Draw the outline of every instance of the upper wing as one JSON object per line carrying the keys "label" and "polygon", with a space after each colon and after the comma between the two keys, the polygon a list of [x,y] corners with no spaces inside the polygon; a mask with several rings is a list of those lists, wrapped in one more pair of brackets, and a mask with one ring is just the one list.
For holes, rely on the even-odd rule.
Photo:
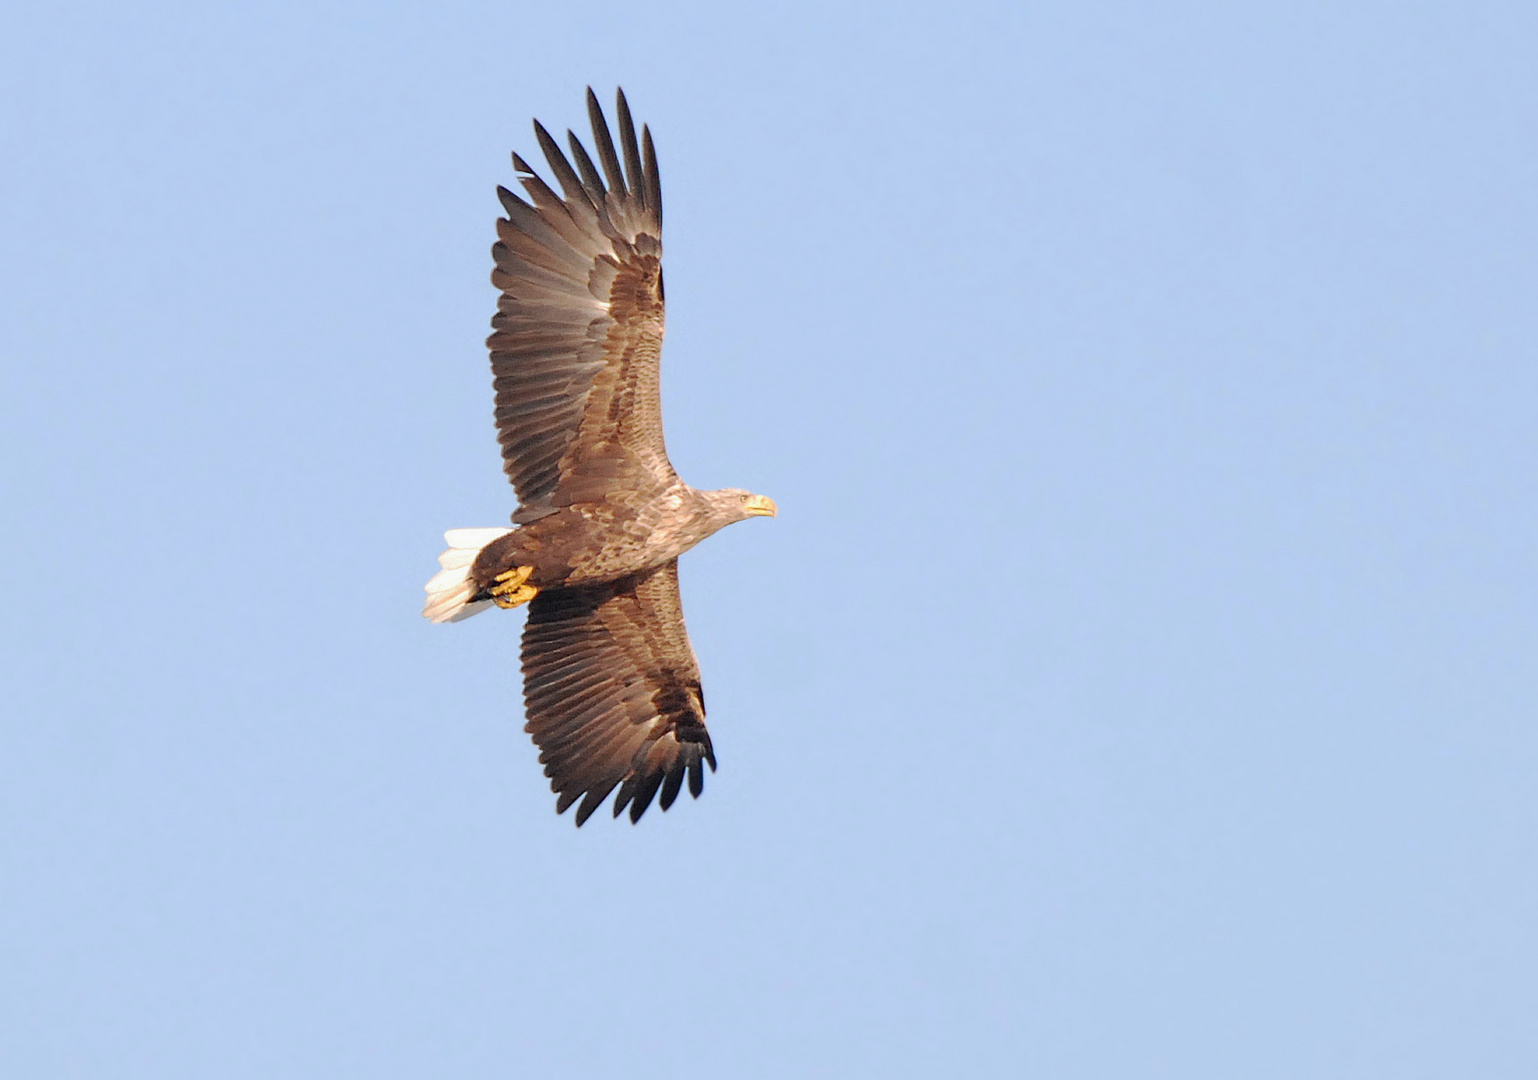
{"label": "upper wing", "polygon": [[661,787],[660,806],[666,811],[677,797],[687,771],[691,795],[698,797],[703,787],[703,762],[715,769],[714,751],[704,724],[704,707],[697,662],[687,637],[680,606],[676,560],[656,569],[642,572],[599,587],[542,591],[531,601],[521,649],[529,732],[533,735],[561,814],[581,796],[575,822],[580,826],[614,788],[620,787],[613,806],[616,818],[629,804],[631,821],[637,821]]}
{"label": "upper wing", "polygon": [[499,221],[492,281],[502,292],[489,341],[496,394],[496,418],[505,468],[522,503],[514,522],[531,521],[561,506],[598,499],[615,489],[650,490],[675,479],[663,442],[659,392],[659,361],[664,325],[661,261],[661,192],[654,147],[644,126],[640,144],[622,91],[617,100],[622,163],[592,89],[587,100],[602,176],[577,137],[567,132],[576,169],[537,120],[535,133],[564,195],[559,196],[515,153],[512,158],[531,204],[503,188],[497,190],[509,217]]}

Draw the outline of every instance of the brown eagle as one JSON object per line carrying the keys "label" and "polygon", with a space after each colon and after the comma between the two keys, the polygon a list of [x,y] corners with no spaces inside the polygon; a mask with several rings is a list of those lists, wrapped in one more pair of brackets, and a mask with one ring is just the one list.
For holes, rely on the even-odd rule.
{"label": "brown eagle", "polygon": [[597,159],[568,131],[571,159],[537,120],[534,132],[562,193],[558,195],[517,153],[511,159],[529,201],[498,187],[507,217],[498,221],[492,280],[501,293],[489,340],[496,418],[504,465],[519,500],[511,528],[450,529],[439,573],[428,582],[424,616],[436,622],[454,622],[488,607],[530,605],[521,648],[528,724],[562,813],[580,798],[575,823],[580,826],[616,787],[613,812],[638,820],[657,795],[664,811],[673,804],[686,778],[693,797],[703,790],[703,764],[715,765],[696,659],[684,628],[677,576],[677,557],[729,523],[777,513],[773,500],[738,489],[698,491],[678,478],[665,452],[659,395],[659,361],[664,329],[660,183],[653,142],[644,125],[639,142],[623,91],[617,95],[618,148],[592,89],[586,95]]}

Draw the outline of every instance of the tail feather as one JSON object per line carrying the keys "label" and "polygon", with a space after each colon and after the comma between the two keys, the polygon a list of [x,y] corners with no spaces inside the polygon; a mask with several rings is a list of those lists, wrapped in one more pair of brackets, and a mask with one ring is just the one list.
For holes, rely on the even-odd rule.
{"label": "tail feather", "polygon": [[511,528],[499,527],[478,527],[476,528],[457,528],[446,531],[444,537],[451,549],[469,549],[477,552],[493,541],[513,531]]}
{"label": "tail feather", "polygon": [[452,569],[467,566],[473,563],[478,554],[479,548],[448,548],[439,557],[439,565],[445,569]]}
{"label": "tail feather", "polygon": [[444,534],[449,547],[439,557],[441,569],[426,585],[427,598],[423,611],[423,616],[435,622],[456,622],[475,614],[490,605],[491,601],[470,602],[476,588],[470,577],[470,569],[476,558],[486,545],[513,531],[511,528],[453,528]]}

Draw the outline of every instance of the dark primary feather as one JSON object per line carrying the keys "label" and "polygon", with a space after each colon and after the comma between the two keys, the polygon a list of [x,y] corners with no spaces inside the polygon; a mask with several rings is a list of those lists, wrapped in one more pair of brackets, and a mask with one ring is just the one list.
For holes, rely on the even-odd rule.
{"label": "dark primary feather", "polygon": [[576,819],[580,826],[615,788],[614,816],[627,809],[634,823],[660,792],[664,811],[674,802],[687,777],[690,793],[697,797],[703,788],[703,764],[715,768],[713,749],[706,729],[698,666],[682,620],[676,561],[599,587],[542,591],[530,604],[522,650],[529,732],[535,739],[561,813],[580,799]]}
{"label": "dark primary feather", "polygon": [[[589,86],[587,93],[587,105],[596,148],[608,179],[608,187],[620,196],[626,194],[626,187],[607,122],[595,95]],[[619,97],[622,101],[622,93]]]}
{"label": "dark primary feather", "polygon": [[675,479],[663,441],[659,394],[659,366],[663,329],[660,181],[649,131],[640,146],[624,95],[618,94],[620,146],[618,150],[592,90],[587,93],[595,146],[606,183],[576,136],[570,136],[573,163],[538,122],[534,132],[562,194],[558,194],[519,156],[512,157],[526,197],[498,189],[507,217],[499,222],[493,282],[502,292],[489,341],[496,394],[496,419],[506,472],[516,488],[521,505],[514,521],[529,522],[562,506],[598,499],[609,490],[655,491]]}
{"label": "dark primary feather", "polygon": [[640,197],[644,206],[645,183],[642,177],[640,155],[633,120],[626,99],[620,94],[617,99],[617,111],[623,149],[628,192]]}
{"label": "dark primary feather", "polygon": [[643,170],[646,180],[646,201],[648,209],[653,213],[660,228],[662,220],[662,205],[660,183],[660,174],[658,170],[654,145],[648,127],[643,124],[642,133],[644,160]]}

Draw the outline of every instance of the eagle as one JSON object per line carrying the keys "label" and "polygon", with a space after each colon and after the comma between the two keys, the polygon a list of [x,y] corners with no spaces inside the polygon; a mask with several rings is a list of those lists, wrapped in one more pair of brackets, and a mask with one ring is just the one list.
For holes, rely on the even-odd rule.
{"label": "eagle", "polygon": [[660,182],[653,140],[644,125],[639,140],[623,90],[616,93],[617,143],[591,87],[586,97],[596,157],[568,130],[570,158],[537,119],[533,131],[560,190],[559,194],[515,152],[511,162],[526,196],[497,188],[506,216],[498,221],[492,282],[501,293],[488,340],[503,468],[518,496],[511,527],[449,529],[439,571],[426,585],[425,618],[452,623],[490,607],[528,606],[521,651],[527,724],[562,814],[575,803],[578,827],[614,792],[613,813],[638,821],[655,798],[666,811],[685,785],[696,799],[703,789],[704,765],[716,768],[697,662],[682,618],[677,565],[679,556],[726,525],[755,516],[776,516],[774,500],[740,489],[696,490],[678,477],[666,454],[660,406],[659,365],[664,329]]}

